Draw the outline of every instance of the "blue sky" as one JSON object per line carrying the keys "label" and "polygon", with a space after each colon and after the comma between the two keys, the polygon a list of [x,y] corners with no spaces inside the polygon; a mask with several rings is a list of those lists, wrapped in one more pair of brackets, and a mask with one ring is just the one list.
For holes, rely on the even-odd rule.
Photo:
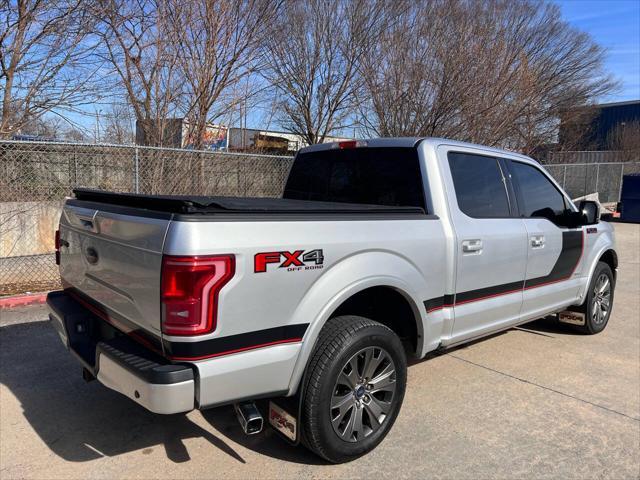
{"label": "blue sky", "polygon": [[606,69],[620,82],[620,89],[603,101],[619,101],[640,99],[640,0],[555,0],[562,10],[563,18],[572,25],[591,34],[595,41],[607,49]]}

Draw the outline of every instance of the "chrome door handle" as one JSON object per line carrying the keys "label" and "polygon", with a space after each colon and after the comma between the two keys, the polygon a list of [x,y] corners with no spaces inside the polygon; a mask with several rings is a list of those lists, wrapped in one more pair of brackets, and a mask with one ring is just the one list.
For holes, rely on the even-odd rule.
{"label": "chrome door handle", "polygon": [[535,235],[531,237],[531,247],[534,248],[539,248],[543,247],[545,243],[545,239],[544,235]]}
{"label": "chrome door handle", "polygon": [[478,239],[474,239],[472,240],[464,240],[462,243],[462,247],[463,253],[481,253],[483,247],[482,240]]}

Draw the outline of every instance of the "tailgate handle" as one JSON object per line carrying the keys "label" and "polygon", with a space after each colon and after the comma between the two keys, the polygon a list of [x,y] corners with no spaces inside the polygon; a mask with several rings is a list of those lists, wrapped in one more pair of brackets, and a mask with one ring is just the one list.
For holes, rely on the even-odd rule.
{"label": "tailgate handle", "polygon": [[84,229],[97,233],[97,225],[94,221],[94,216],[87,216],[76,213],[76,215],[78,218],[80,222],[80,224]]}
{"label": "tailgate handle", "polygon": [[93,230],[94,226],[93,221],[84,219],[80,219],[81,225],[85,228],[91,230]]}

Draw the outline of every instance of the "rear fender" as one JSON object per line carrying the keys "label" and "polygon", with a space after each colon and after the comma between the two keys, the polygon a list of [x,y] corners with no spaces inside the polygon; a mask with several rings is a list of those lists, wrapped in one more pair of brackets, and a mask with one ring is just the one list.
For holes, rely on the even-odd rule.
{"label": "rear fender", "polygon": [[394,288],[408,300],[412,308],[417,324],[417,353],[422,352],[425,336],[430,332],[425,332],[424,315],[420,307],[421,301],[418,292],[425,291],[425,280],[416,267],[406,259],[392,252],[380,251],[370,251],[351,256],[334,265],[317,280],[306,293],[294,313],[294,318],[300,322],[310,322],[290,381],[289,393],[293,394],[297,389],[322,327],[340,305],[355,294],[370,287],[383,286]]}

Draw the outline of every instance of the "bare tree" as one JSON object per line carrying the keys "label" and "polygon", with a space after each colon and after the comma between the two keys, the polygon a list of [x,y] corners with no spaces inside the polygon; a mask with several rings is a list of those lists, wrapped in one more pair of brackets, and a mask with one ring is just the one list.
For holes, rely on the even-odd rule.
{"label": "bare tree", "polygon": [[134,143],[135,139],[133,125],[134,121],[134,117],[128,104],[115,103],[110,106],[109,111],[104,115],[105,119],[104,126],[104,132],[101,138],[102,142],[124,145]]}
{"label": "bare tree", "polygon": [[2,116],[0,124],[0,137],[6,137],[20,131],[22,127],[48,112],[56,111],[59,116],[64,111],[77,109],[84,103],[95,99],[89,85],[96,67],[92,53],[96,44],[88,40],[92,26],[85,3],[80,0],[0,0],[0,82],[2,86]]}
{"label": "bare tree", "polygon": [[384,34],[363,63],[364,90],[361,113],[362,123],[367,130],[380,135],[412,135],[443,136],[530,152],[542,143],[553,141],[557,131],[559,113],[590,102],[612,89],[613,83],[603,72],[604,52],[588,35],[573,28],[563,21],[558,6],[535,0],[489,0],[485,2],[470,0],[436,0],[413,4]]}
{"label": "bare tree", "polygon": [[[113,93],[123,95],[130,105],[147,144],[161,146],[164,140],[167,119],[176,113],[181,89],[181,84],[176,66],[176,53],[170,42],[166,21],[166,0],[99,0],[94,10],[94,14],[98,22],[98,33],[103,40],[104,48],[104,57],[112,67],[112,72],[105,77],[105,83],[115,78],[119,88]],[[114,92],[112,86],[107,86],[108,90]]]}
{"label": "bare tree", "polygon": [[21,133],[27,135],[32,135],[53,141],[56,140],[60,140],[63,136],[66,125],[63,119],[57,116],[41,116],[39,117],[33,117],[21,125]]}
{"label": "bare tree", "polygon": [[255,89],[239,90],[240,82],[254,72],[257,67],[259,48],[265,39],[278,15],[280,0],[195,0],[188,2],[175,0],[169,5],[167,18],[171,25],[171,40],[177,51],[177,60],[186,91],[183,97],[185,113],[189,123],[189,134],[195,148],[202,148],[208,124],[226,115],[249,95],[255,93]]}
{"label": "bare tree", "polygon": [[286,130],[301,136],[310,144],[323,142],[326,136],[347,126],[354,109],[355,93],[360,86],[359,63],[375,41],[385,23],[386,6],[391,3],[369,0],[313,0],[301,1],[291,0],[285,3],[279,24],[266,46],[265,58],[268,66],[262,73],[273,85],[280,98],[280,122]]}
{"label": "bare tree", "polygon": [[566,110],[561,110],[559,116],[560,120],[558,140],[558,149],[562,151],[591,150],[595,150],[599,149],[594,137],[595,121],[599,113],[599,109],[592,105],[586,105],[584,106],[579,106]]}
{"label": "bare tree", "polygon": [[63,133],[65,140],[78,143],[83,142],[88,142],[88,137],[86,132],[74,125],[70,125]]}
{"label": "bare tree", "polygon": [[450,14],[443,8],[438,12],[433,3],[415,3],[407,2],[406,7],[387,26],[374,45],[364,57],[360,66],[365,88],[357,92],[361,95],[359,106],[362,125],[368,133],[381,136],[404,136],[420,134],[425,135],[434,129],[429,126],[444,123],[447,115],[451,115],[460,99],[452,95],[445,85],[462,80],[458,66],[454,61],[438,60],[445,39],[451,32],[446,32],[445,17]]}

